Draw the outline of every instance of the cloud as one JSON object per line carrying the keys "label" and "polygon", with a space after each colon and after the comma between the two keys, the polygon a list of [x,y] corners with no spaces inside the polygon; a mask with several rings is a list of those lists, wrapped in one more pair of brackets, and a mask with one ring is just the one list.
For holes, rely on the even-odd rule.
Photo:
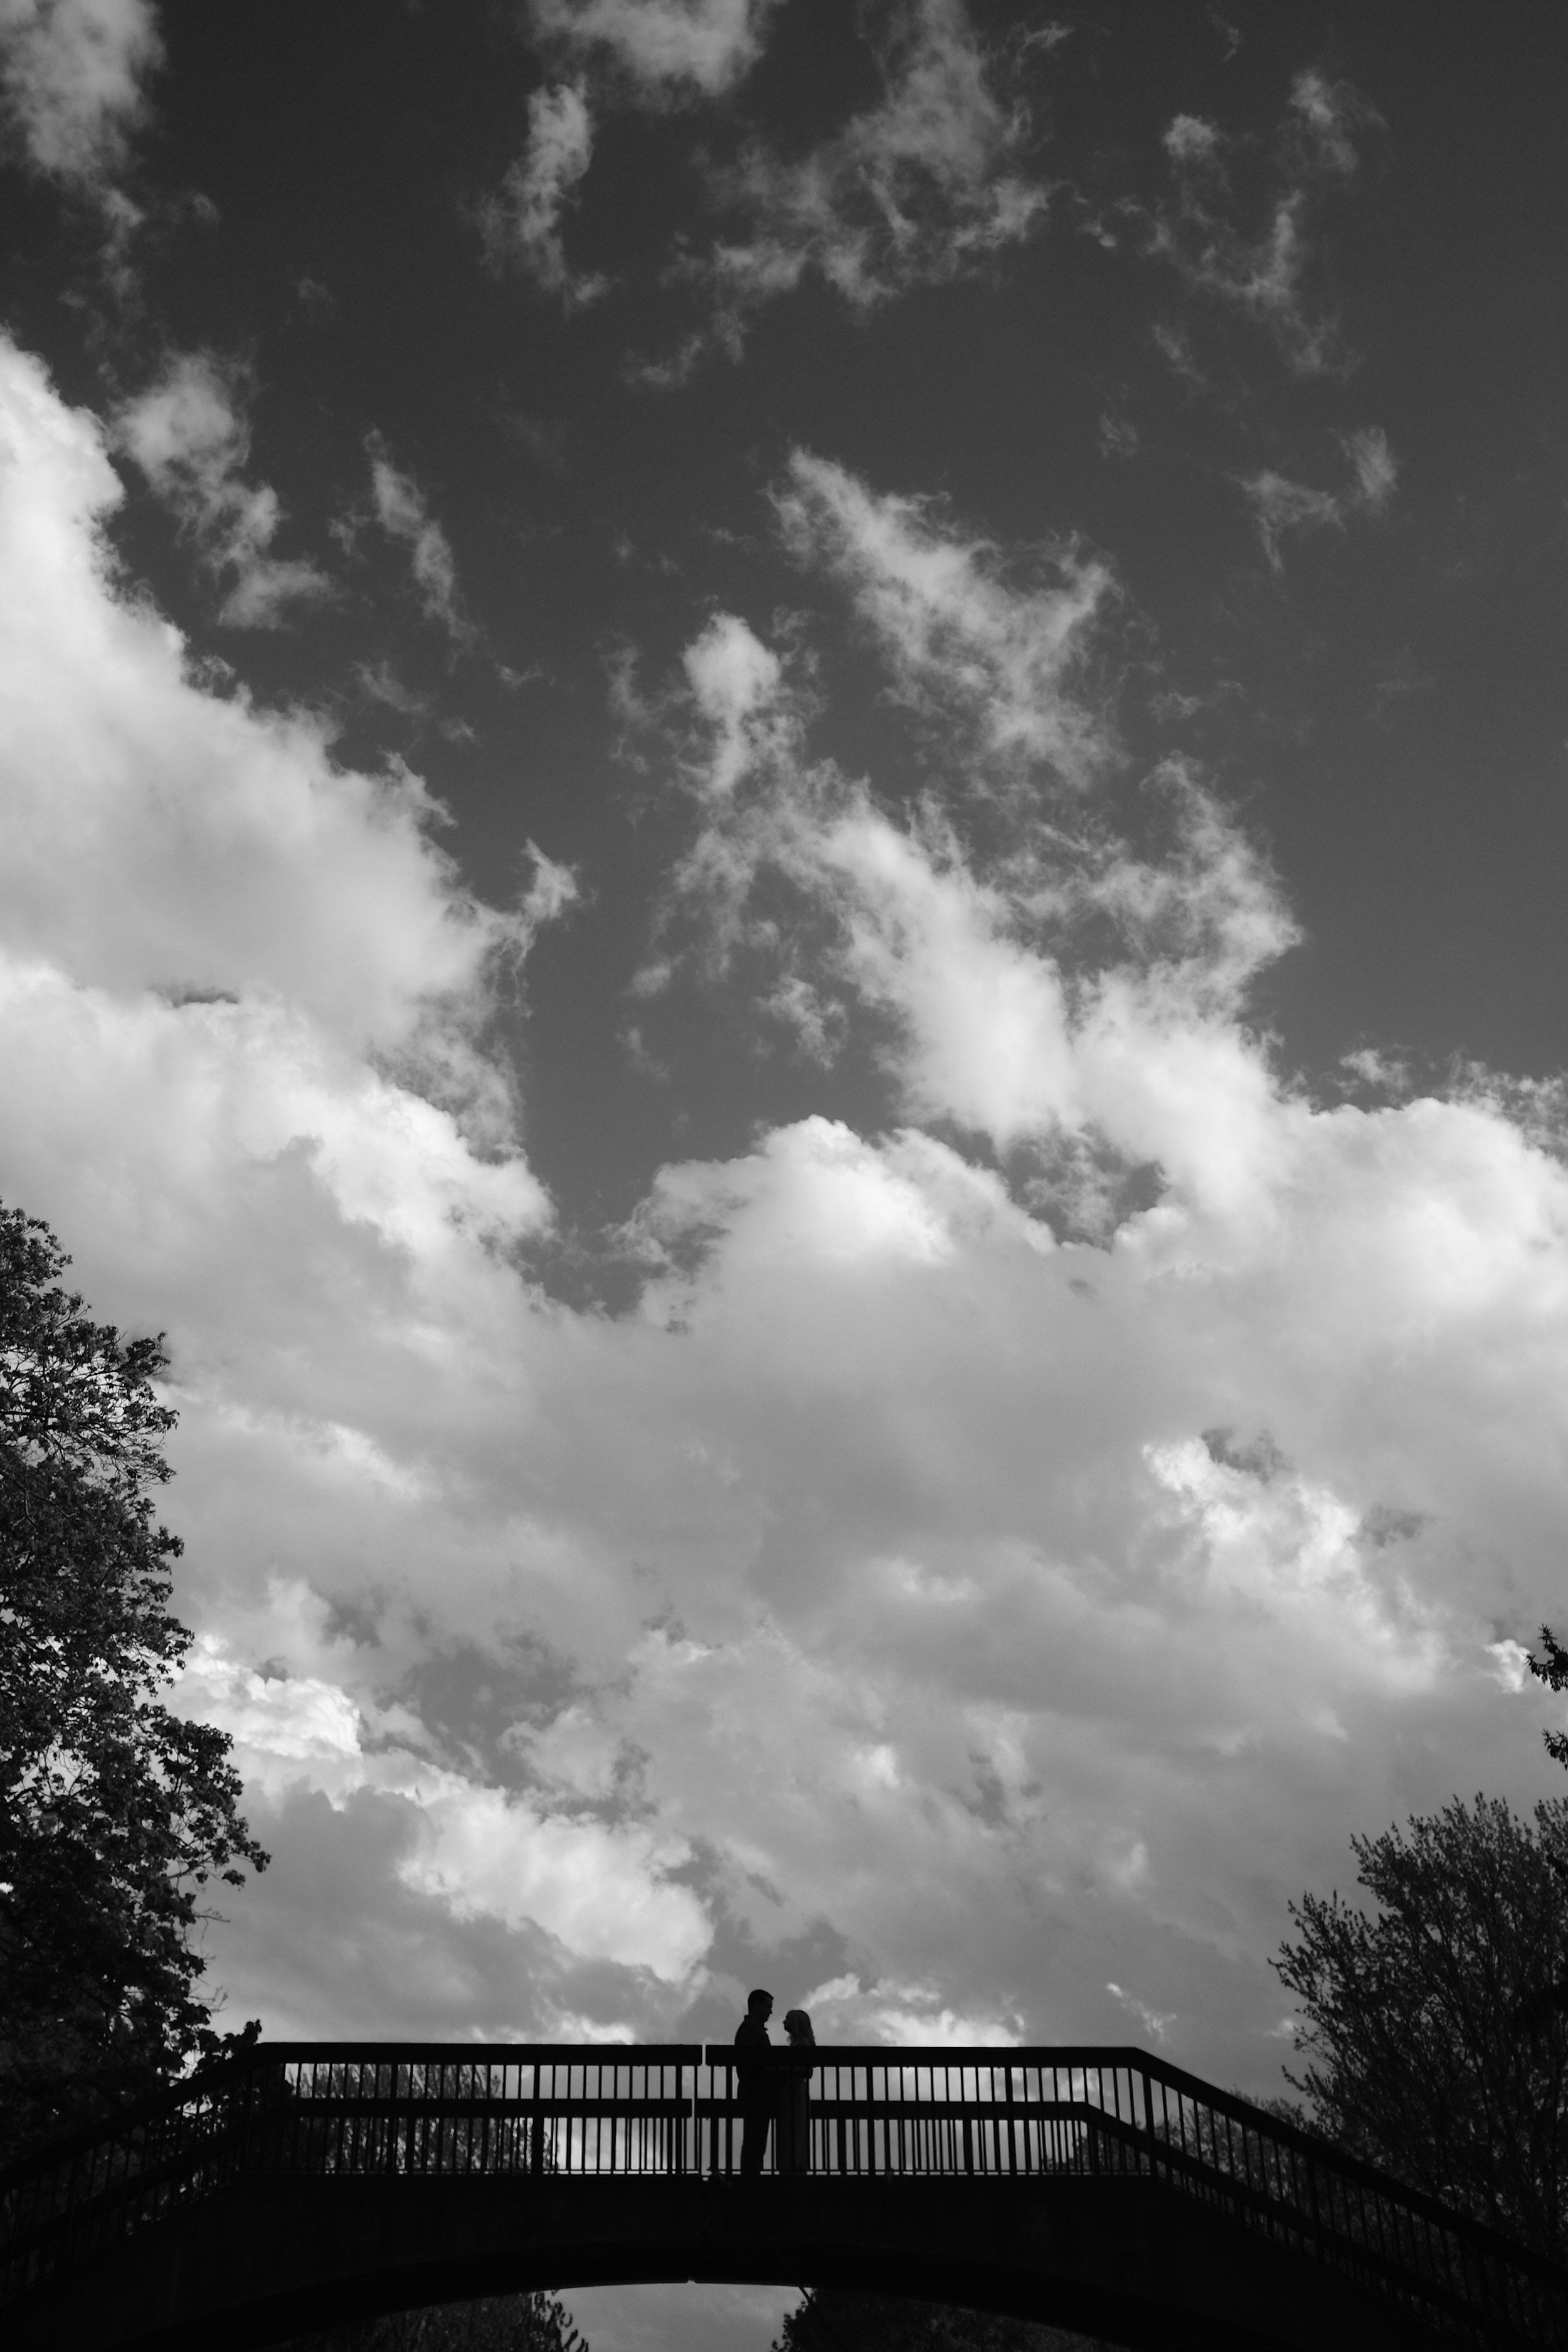
{"label": "cloud", "polygon": [[1309,68],[1297,75],[1290,93],[1288,140],[1305,166],[1344,177],[1353,175],[1361,163],[1355,134],[1381,125],[1381,119],[1369,101],[1348,83],[1331,81],[1320,69]]}
{"label": "cloud", "polygon": [[938,1990],[930,1986],[885,1982],[869,1989],[852,1972],[814,1988],[800,2004],[813,2019],[816,2041],[866,2042],[885,2046],[1014,2047],[1021,2038],[1019,2019],[979,2012],[962,2013],[944,2002]]}
{"label": "cloud", "polygon": [[1222,144],[1221,134],[1214,125],[1204,119],[1186,114],[1180,114],[1173,118],[1163,135],[1163,145],[1168,155],[1177,164],[1208,163],[1217,155]]}
{"label": "cloud", "polygon": [[[737,726],[727,712],[714,725],[714,763],[702,781],[705,822],[676,877],[676,909],[694,910],[707,966],[764,989],[771,1013],[839,1037],[868,1017],[907,1116],[955,1121],[1007,1153],[1026,1146],[1067,1151],[1053,1179],[1041,1169],[1035,1194],[1094,1224],[1105,1210],[1084,1151],[1110,1138],[1110,1181],[1139,1161],[1169,1160],[1176,1103],[1186,1088],[1237,1090],[1238,1114],[1257,1080],[1232,1026],[1246,986],[1296,935],[1267,868],[1211,797],[1180,771],[1163,777],[1173,837],[1164,859],[1152,863],[1112,837],[1042,824],[1006,827],[1000,850],[928,800],[907,816],[880,805],[867,787],[802,756],[799,723],[779,708],[783,688],[758,691]],[[1078,947],[1081,928],[1110,924],[1116,944],[1098,972]],[[702,642],[711,649],[739,625],[720,619]],[[758,755],[742,772],[737,744]],[[1203,1151],[1201,1128],[1185,1143]]]}
{"label": "cloud", "polygon": [[[746,72],[758,57],[777,0],[530,0],[534,33],[549,49],[587,58],[607,100],[658,105],[681,90],[711,99],[721,94]],[[497,193],[484,201],[478,214],[488,256],[494,266],[513,265],[572,309],[587,307],[608,292],[610,281],[602,272],[576,272],[566,257],[561,226],[592,161],[595,124],[587,78],[580,74],[531,94],[527,142]],[[613,69],[609,87],[604,87],[604,68]]]}
{"label": "cloud", "polygon": [[250,436],[245,404],[250,388],[243,371],[199,352],[172,357],[161,380],[121,410],[116,422],[117,440],[195,540],[208,569],[229,579],[218,619],[232,627],[275,627],[288,617],[291,608],[331,595],[331,583],[317,567],[303,559],[279,560],[268,552],[284,517],[277,494],[268,485],[248,486],[241,477],[249,458]]}
{"label": "cloud", "polygon": [[1352,88],[1310,68],[1296,77],[1264,187],[1252,189],[1255,159],[1247,142],[1233,139],[1210,121],[1184,113],[1173,117],[1163,138],[1173,181],[1173,195],[1149,217],[1151,249],[1172,263],[1191,289],[1250,317],[1269,331],[1294,372],[1307,376],[1341,367],[1344,359],[1340,326],[1323,283],[1314,236],[1316,216],[1330,193],[1352,182],[1361,168],[1361,137],[1381,121],[1367,100]]}
{"label": "cloud", "polygon": [[[646,1278],[625,1313],[579,1312],[542,1296],[530,1270],[552,1208],[525,1159],[497,998],[531,932],[567,903],[548,856],[509,911],[477,901],[436,844],[417,780],[343,768],[316,721],[210,693],[101,536],[119,491],[100,429],[0,346],[0,1192],[55,1222],[98,1313],[170,1335],[180,1612],[206,1636],[186,1696],[235,1728],[273,1866],[212,1933],[215,1977],[274,2033],[688,2035],[730,2030],[750,1983],[816,2003],[829,2030],[912,2040],[1121,2040],[1135,2000],[1183,2063],[1259,2089],[1278,2084],[1279,1989],[1266,1969],[1290,1896],[1344,1870],[1349,1835],[1476,1784],[1524,1799],[1540,1789],[1546,1696],[1499,1677],[1560,1591],[1568,1381],[1568,1191],[1561,1100],[1474,1073],[1462,1090],[1324,1108],[1277,1066],[1248,983],[1293,933],[1268,867],[1195,776],[1118,798],[1114,761],[1057,776],[1052,746],[1096,730],[1086,667],[1054,656],[1039,602],[1071,586],[925,504],[843,478],[797,548],[854,614],[922,747],[922,794],[839,772],[816,748],[824,677],[806,622],[775,645],[733,613],[700,632],[644,750],[686,816],[689,924],[739,905],[724,1005],[748,1039],[789,959],[883,1077],[861,1117],[764,1119],[743,1150],[665,1167],[625,1236]],[[1065,706],[1020,739],[1011,712],[1028,691]],[[1074,625],[1085,644],[1115,623],[1110,592]],[[1135,842],[1121,824],[1135,799],[1164,812]]]}
{"label": "cloud", "polygon": [[495,264],[511,261],[547,291],[560,295],[569,308],[584,307],[605,293],[609,282],[601,273],[576,274],[567,262],[561,235],[561,219],[589,165],[593,148],[593,124],[583,81],[535,90],[529,101],[529,137],[523,152],[510,168],[500,194],[485,202],[479,215],[488,254]]}
{"label": "cloud", "polygon": [[1381,429],[1366,428],[1345,436],[1343,446],[1352,468],[1351,484],[1338,491],[1328,491],[1301,484],[1268,467],[1242,480],[1241,486],[1254,513],[1269,563],[1276,572],[1282,568],[1280,543],[1286,533],[1331,527],[1342,530],[1353,516],[1382,514],[1392,497],[1397,481],[1398,465]]}
{"label": "cloud", "polygon": [[968,712],[974,748],[984,761],[1047,767],[1074,783],[1087,782],[1100,748],[1092,722],[1067,689],[1081,661],[1090,625],[1112,592],[1109,568],[1068,547],[1055,551],[1039,566],[1047,583],[1020,591],[1007,583],[996,547],[942,528],[926,501],[874,495],[844,468],[799,450],[774,503],[785,541],[799,557],[832,571],[849,586],[858,614],[872,629],[907,700],[927,712]]}
{"label": "cloud", "polygon": [[1143,2033],[1149,2041],[1158,2044],[1166,2039],[1165,2030],[1173,2021],[1170,2015],[1163,2016],[1152,2011],[1135,1996],[1112,1980],[1108,1980],[1105,1990],[1136,2019]]}
{"label": "cloud", "polygon": [[1374,513],[1381,512],[1392,496],[1397,481],[1398,466],[1381,428],[1365,428],[1345,436],[1345,446],[1356,478],[1356,495],[1362,508]]}
{"label": "cloud", "polygon": [[[276,1125],[310,1144],[374,1216],[375,1136],[400,1123],[437,1193],[465,1182],[458,1118],[493,1142],[510,1118],[498,1070],[477,1049],[497,976],[526,947],[531,918],[489,909],[468,897],[427,836],[435,804],[406,770],[378,779],[337,769],[319,722],[301,715],[260,716],[244,699],[204,694],[187,677],[179,635],[142,606],[118,597],[98,529],[121,493],[92,422],[60,406],[34,362],[1,345],[0,412],[6,443],[5,630],[14,689],[6,705],[5,782],[10,847],[0,893],[12,1006],[31,1003],[43,1027],[63,1018],[85,1073],[100,1054],[121,1057],[115,1095],[148,1083],[168,1053],[170,1084],[193,1087],[191,1144],[209,1127],[212,1146],[237,1116],[259,1150]],[[150,458],[195,467],[212,444],[182,423],[162,442],[160,420],[184,415],[177,399],[134,420]],[[492,1216],[508,1198],[525,1221],[542,1213],[537,1187],[500,1160],[473,1164],[474,1198]],[[423,1071],[448,1107],[440,1113],[391,1081],[391,1069]],[[243,1111],[220,1074],[232,1055],[261,1075]]]}
{"label": "cloud", "polygon": [[781,699],[784,668],[779,656],[760,642],[743,622],[734,615],[718,614],[683,653],[682,664],[695,707],[709,733],[700,769],[704,791],[722,798],[773,750],[784,748],[793,738],[793,725]]}
{"label": "cloud", "polygon": [[[738,356],[751,313],[816,272],[863,312],[913,287],[962,277],[1036,232],[1049,194],[1021,168],[1030,130],[1025,108],[997,94],[994,62],[970,21],[963,0],[899,0],[883,12],[880,98],[805,156],[786,159],[752,139],[731,164],[705,166],[711,202],[737,226],[700,252],[681,254],[667,274],[700,292],[710,317],[663,354],[627,361],[628,378],[665,390],[685,383],[716,341]],[[479,216],[492,261],[511,260],[574,308],[607,291],[603,275],[574,273],[565,256],[560,223],[592,161],[595,112],[615,104],[661,104],[682,93],[715,100],[735,83],[759,57],[776,0],[532,0],[531,22],[545,45],[584,58],[592,71],[540,89],[531,98],[529,142]]]}
{"label": "cloud", "polygon": [[425,494],[414,478],[396,466],[380,436],[372,436],[369,445],[374,520],[387,535],[407,548],[416,592],[426,616],[441,625],[458,646],[470,643],[475,632],[462,607],[454,553],[445,530],[430,514]]}
{"label": "cloud", "polygon": [[0,0],[0,79],[8,119],[34,170],[101,203],[115,199],[114,183],[127,163],[131,136],[147,119],[146,84],[163,59],[156,10],[150,0]]}
{"label": "cloud", "polygon": [[397,1874],[406,1886],[438,1899],[460,1920],[479,1916],[542,1928],[576,1959],[605,1960],[677,1984],[689,1978],[710,1941],[710,1925],[692,1891],[671,1882],[668,1874],[690,1859],[685,1843],[631,1823],[617,1827],[542,1811],[398,1743],[395,1727],[367,1752],[361,1709],[338,1685],[313,1677],[265,1677],[244,1667],[209,1635],[191,1656],[174,1696],[179,1707],[230,1732],[247,1787],[275,1805],[298,1789],[321,1792],[340,1813],[362,1792],[397,1821],[406,1843]]}
{"label": "cloud", "polygon": [[[735,164],[713,176],[713,199],[739,223],[735,235],[719,240],[685,272],[710,296],[719,339],[737,352],[752,310],[794,289],[813,270],[855,308],[866,311],[915,286],[953,279],[1035,233],[1047,205],[1048,191],[1019,168],[1030,131],[1023,107],[1004,101],[994,86],[992,62],[959,0],[910,0],[893,12],[879,59],[883,86],[879,100],[805,156],[787,161],[758,143],[748,147]],[[690,371],[694,349],[671,380]]]}
{"label": "cloud", "polygon": [[658,97],[685,84],[710,98],[726,90],[746,73],[761,54],[769,23],[780,0],[530,0],[530,16],[539,37],[612,60],[642,94]]}
{"label": "cloud", "polygon": [[[1097,1939],[1111,1963],[1187,2050],[1223,1994],[1199,1982],[1200,1947],[1223,1976],[1269,1911],[1243,1890],[1223,1848],[1238,1837],[1270,1885],[1302,1872],[1300,1840],[1333,1846],[1348,1811],[1376,1819],[1390,1807],[1396,1727],[1443,1718],[1503,1761],[1479,1682],[1488,1571],[1448,1531],[1369,1551],[1357,1540],[1368,1486],[1440,1475],[1415,1433],[1458,1426],[1442,1396],[1473,1313],[1523,1275],[1526,1236],[1562,1178],[1501,1130],[1437,1106],[1367,1119],[1293,1109],[1254,1060],[1249,1116],[1222,1087],[1210,1081],[1167,1108],[1168,1195],[1101,1253],[1054,1248],[1000,1188],[945,1148],[910,1133],[874,1146],[824,1120],[780,1132],[746,1162],[669,1172],[660,1191],[663,1232],[711,1237],[696,1274],[669,1274],[668,1328],[681,1331],[704,1412],[701,1461],[770,1630],[721,1635],[738,1596],[708,1594],[699,1640],[642,1647],[619,1722],[653,1759],[647,1786],[763,1868],[803,1926],[819,1906],[848,1944],[968,2012],[1021,1981],[1001,1957],[1033,1912],[1073,1979]],[[1305,1443],[1321,1468],[1258,1473],[1215,1461],[1197,1436],[1162,1438],[1219,1387]],[[1425,1374],[1355,1430],[1423,1298],[1447,1329]],[[1460,1220],[1478,1290],[1462,1307],[1420,1227],[1457,1208],[1462,1166],[1481,1184]],[[1188,1051],[1175,1028],[1146,1044],[1150,1081]],[[1492,1496],[1518,1441],[1497,1419]],[[1480,1221],[1511,1196],[1504,1250]],[[970,1938],[966,1971],[944,1958]]]}
{"label": "cloud", "polygon": [[[942,786],[901,811],[809,751],[811,702],[783,659],[734,615],[717,615],[685,656],[695,723],[682,765],[701,813],[700,827],[676,877],[666,941],[689,914],[703,967],[747,977],[818,1059],[871,1013],[881,1055],[913,1117],[953,1118],[1008,1151],[1028,1142],[1069,1150],[1058,1173],[1082,1213],[1094,1214],[1095,1179],[1082,1157],[1105,1122],[1101,1086],[1122,1087],[1129,1030],[1144,1030],[1151,1065],[1168,1060],[1171,1011],[1224,1038],[1250,980],[1296,937],[1268,868],[1196,777],[1173,763],[1151,779],[1145,800],[1163,834],[1154,854],[1136,850],[1098,814],[1094,788],[1116,768],[1114,740],[1084,693],[1096,639],[1116,601],[1109,568],[1067,552],[1047,559],[1043,584],[921,501],[876,493],[842,468],[798,452],[773,502],[786,543],[843,585],[900,699],[925,727]],[[1115,1160],[1157,1156],[1143,1141],[1118,1144]]]}

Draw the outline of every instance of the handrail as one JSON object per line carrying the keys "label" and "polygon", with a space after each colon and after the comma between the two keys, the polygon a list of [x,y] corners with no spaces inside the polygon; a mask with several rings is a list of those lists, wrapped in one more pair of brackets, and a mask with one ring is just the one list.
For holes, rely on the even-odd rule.
{"label": "handrail", "polygon": [[[223,2189],[262,2175],[557,2178],[733,2173],[739,2158],[738,2052],[732,2044],[289,2042],[251,2044],[180,2084],[0,2172],[0,2301],[24,2294]],[[1418,2314],[1439,2337],[1457,2343],[1568,2346],[1568,2270],[1306,2132],[1136,2046],[918,2048],[858,2044],[818,2048],[810,2095],[810,2166],[837,2179],[1044,2179],[1071,2174],[1158,2180]],[[793,2074],[780,2063],[781,2097]]]}
{"label": "handrail", "polygon": [[1507,2245],[1512,2260],[1554,2279],[1563,2275],[1561,2264],[1449,2206],[1429,2192],[1398,2181],[1371,2162],[1339,2147],[1293,2122],[1257,2108],[1237,2095],[1218,2088],[1156,2056],[1139,2053],[1140,2069],[1149,2077],[1176,2090],[1182,2096],[1255,2129],[1260,2123],[1272,2139],[1315,2162],[1330,2162],[1337,2176],[1379,2192],[1394,2191],[1403,2206],[1440,2226],[1474,2236],[1478,2243]]}

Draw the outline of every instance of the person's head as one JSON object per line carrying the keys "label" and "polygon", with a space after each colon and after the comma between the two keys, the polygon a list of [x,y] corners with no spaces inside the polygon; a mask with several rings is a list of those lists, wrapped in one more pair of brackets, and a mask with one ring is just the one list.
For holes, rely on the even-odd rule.
{"label": "person's head", "polygon": [[774,2005],[773,1994],[765,1990],[754,1990],[749,1994],[747,2005],[748,2014],[764,2023],[772,2012]]}
{"label": "person's head", "polygon": [[786,2013],[783,2021],[785,2031],[795,2042],[814,2042],[814,2033],[808,2014],[796,2007]]}

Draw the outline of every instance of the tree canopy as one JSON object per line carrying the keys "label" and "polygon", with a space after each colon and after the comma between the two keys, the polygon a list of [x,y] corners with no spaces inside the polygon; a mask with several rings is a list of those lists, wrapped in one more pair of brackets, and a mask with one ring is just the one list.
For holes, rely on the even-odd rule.
{"label": "tree canopy", "polygon": [[153,1517],[153,1491],[170,1475],[162,1444],[175,1418],[154,1387],[165,1361],[160,1339],[122,1341],[114,1328],[93,1323],[58,1278],[68,1262],[47,1226],[16,1209],[0,1208],[0,2162],[155,2086],[219,2043],[197,1986],[203,1961],[192,1944],[201,1891],[215,1875],[234,1885],[268,1861],[237,1810],[241,1783],[227,1761],[228,1736],[171,1713],[157,1696],[176,1673],[193,1637],[170,1612],[170,1564],[182,1547]]}
{"label": "tree canopy", "polygon": [[[1540,1636],[1542,1654],[1527,1654],[1527,1662],[1531,1674],[1557,1694],[1568,1689],[1568,1651],[1558,1641],[1550,1628],[1542,1624]],[[1557,1762],[1568,1765],[1568,1732],[1548,1728],[1543,1730],[1542,1738],[1548,1752]]]}
{"label": "tree canopy", "polygon": [[1559,2255],[1568,2244],[1568,2021],[1560,1990],[1568,1977],[1568,1802],[1552,1800],[1535,1807],[1533,1828],[1502,1802],[1479,1797],[1353,1843],[1359,1884],[1373,1899],[1373,1911],[1310,1895],[1289,1908],[1298,1935],[1283,1944],[1274,1967],[1300,2003],[1305,2025],[1296,2042],[1310,2062],[1295,2086],[1309,2096],[1315,2125],[1341,2145],[1516,2237]]}

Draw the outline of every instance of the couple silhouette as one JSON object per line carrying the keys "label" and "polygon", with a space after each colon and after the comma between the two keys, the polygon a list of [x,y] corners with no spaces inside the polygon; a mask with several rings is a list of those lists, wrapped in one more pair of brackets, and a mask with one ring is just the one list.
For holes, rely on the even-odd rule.
{"label": "couple silhouette", "polygon": [[810,2168],[810,2083],[815,2063],[815,2041],[809,2016],[798,2008],[786,2012],[783,2021],[789,2043],[781,2049],[772,2043],[766,2028],[774,2005],[772,1993],[760,1989],[749,1994],[746,2015],[736,2032],[738,2092],[742,2121],[742,2174],[753,2176],[762,2173],[770,2133],[776,2133],[773,2167],[777,2172],[804,2172]]}

